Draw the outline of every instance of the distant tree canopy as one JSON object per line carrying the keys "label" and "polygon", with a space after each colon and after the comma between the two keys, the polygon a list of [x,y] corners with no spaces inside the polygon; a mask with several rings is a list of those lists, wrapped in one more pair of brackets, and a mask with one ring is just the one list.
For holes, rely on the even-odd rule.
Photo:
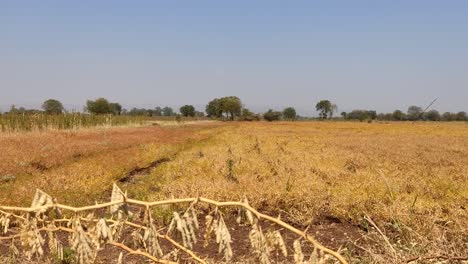
{"label": "distant tree canopy", "polygon": [[367,120],[373,120],[377,118],[377,112],[373,110],[354,110],[348,113],[347,113],[345,118],[349,120],[358,120],[362,121]]}
{"label": "distant tree canopy", "polygon": [[439,121],[441,120],[441,116],[440,113],[436,110],[431,110],[423,114],[423,118],[424,120],[433,121]]}
{"label": "distant tree canopy", "polygon": [[468,116],[466,112],[460,111],[462,112],[457,112],[459,113],[455,114],[455,120],[458,121],[468,121]]}
{"label": "distant tree canopy", "polygon": [[195,111],[195,116],[198,117],[204,117],[205,115],[205,113],[201,111]]}
{"label": "distant tree canopy", "polygon": [[445,121],[468,121],[468,116],[466,112],[460,111],[462,112],[454,113],[446,112],[442,114],[441,119]]}
{"label": "distant tree canopy", "polygon": [[109,106],[112,114],[117,115],[121,115],[122,111],[122,106],[118,103],[109,103]]}
{"label": "distant tree canopy", "polygon": [[260,117],[256,114],[250,111],[249,109],[245,108],[243,110],[242,108],[242,113],[239,119],[241,121],[259,121],[260,119]]}
{"label": "distant tree canopy", "polygon": [[48,99],[42,104],[42,108],[46,114],[61,114],[64,112],[64,108],[61,102],[55,99]]}
{"label": "distant tree canopy", "polygon": [[[268,121],[285,120],[311,120],[316,119],[313,117],[304,117],[298,116],[294,107],[288,107],[283,109],[283,111],[275,111],[271,109],[263,114],[257,114],[252,112],[248,109],[243,107],[241,100],[235,96],[225,96],[227,97],[216,98],[210,101],[205,108],[207,116],[213,118],[221,118],[229,120],[250,121],[258,121],[263,119]],[[373,110],[354,110],[350,112],[341,112],[342,119],[353,120],[412,121],[468,121],[468,114],[463,111],[454,113],[450,112],[446,112],[442,113],[434,109],[427,111],[418,106],[413,105],[409,106],[406,113],[398,109],[392,112],[386,113],[378,113]],[[87,100],[84,110],[92,114],[106,114],[121,115],[144,116],[154,117],[155,116],[176,117],[180,121],[182,116],[189,117],[205,117],[205,112],[196,111],[194,105],[183,105],[180,109],[180,114],[176,113],[172,108],[168,106],[163,107],[158,106],[153,109],[137,108],[132,108],[131,110],[123,109],[119,103],[111,102],[104,98],[97,98],[96,100]],[[55,99],[49,99],[42,103],[43,111],[35,109],[29,109],[12,105],[9,111],[0,114],[4,115],[15,114],[27,115],[31,114],[60,114],[66,112],[61,102]],[[337,110],[337,106],[328,100],[320,100],[315,106],[316,111],[319,111],[319,119],[331,119]]]}
{"label": "distant tree canopy", "polygon": [[180,110],[181,115],[187,117],[194,117],[196,113],[194,106],[190,105],[185,105],[181,107]]}
{"label": "distant tree canopy", "polygon": [[14,105],[13,104],[10,108],[9,112],[6,113],[11,114],[37,114],[42,112],[40,110],[32,109],[27,109],[24,107],[20,107],[18,108]]}
{"label": "distant tree canopy", "polygon": [[423,113],[423,109],[421,107],[417,106],[410,106],[407,111],[407,119],[413,121],[421,119]]}
{"label": "distant tree canopy", "polygon": [[392,114],[391,118],[394,120],[399,121],[400,121],[406,120],[406,114],[400,110],[395,110]]}
{"label": "distant tree canopy", "polygon": [[316,105],[316,111],[320,112],[319,113],[319,117],[322,119],[332,118],[333,117],[333,113],[337,110],[337,106],[334,104],[333,104],[328,100],[320,100]]}
{"label": "distant tree canopy", "polygon": [[206,112],[209,118],[210,117],[220,118],[224,116],[229,119],[233,120],[241,115],[242,109],[242,102],[238,97],[234,96],[227,96],[229,97],[216,98],[209,102],[206,108]]}
{"label": "distant tree canopy", "polygon": [[174,110],[170,107],[167,106],[163,108],[162,111],[162,115],[165,116],[175,116]]}
{"label": "distant tree canopy", "polygon": [[135,108],[135,107],[131,109],[125,114],[129,115],[134,116],[152,116],[152,111],[151,109],[139,108]]}
{"label": "distant tree canopy", "polygon": [[153,116],[161,116],[163,115],[162,110],[162,108],[158,106],[153,110]]}
{"label": "distant tree canopy", "polygon": [[103,98],[99,98],[95,100],[94,101],[90,100],[87,101],[86,106],[86,110],[91,113],[94,114],[108,114],[112,113],[112,110],[111,105],[107,99]]}
{"label": "distant tree canopy", "polygon": [[424,113],[422,109],[413,108],[413,111],[410,111],[410,116],[400,110],[396,110],[392,113],[382,113],[378,114],[377,118],[378,120],[397,121],[414,121],[418,120],[429,121],[468,121],[468,115],[464,112],[453,113],[447,112],[440,114],[438,110],[433,109]]}
{"label": "distant tree canopy", "polygon": [[281,119],[282,115],[282,113],[277,111],[273,111],[272,109],[269,109],[263,116],[265,120],[270,121],[277,121]]}
{"label": "distant tree canopy", "polygon": [[132,108],[130,111],[122,110],[122,114],[125,114],[135,116],[147,116],[151,117],[166,116],[175,116],[175,114],[172,108],[168,107],[162,108],[158,106],[153,109],[139,108]]}
{"label": "distant tree canopy", "polygon": [[223,111],[222,110],[221,103],[220,99],[216,98],[211,101],[210,101],[206,107],[205,111],[206,111],[208,117],[210,117],[221,118],[222,116]]}
{"label": "distant tree canopy", "polygon": [[284,119],[291,120],[295,120],[297,118],[297,114],[295,108],[291,107],[288,107],[284,109],[282,114]]}

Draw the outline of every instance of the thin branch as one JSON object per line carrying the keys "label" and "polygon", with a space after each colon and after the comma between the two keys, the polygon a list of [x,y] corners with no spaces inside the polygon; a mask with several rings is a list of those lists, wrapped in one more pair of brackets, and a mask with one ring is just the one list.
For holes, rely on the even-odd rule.
{"label": "thin branch", "polygon": [[165,239],[169,242],[171,243],[176,247],[188,254],[194,259],[200,263],[204,264],[208,263],[193,253],[194,252],[190,250],[181,245],[172,239],[167,235],[157,235],[160,237]]}
{"label": "thin branch", "polygon": [[364,218],[367,221],[374,227],[376,228],[376,229],[379,233],[384,239],[387,244],[392,251],[393,254],[396,258],[396,251],[392,245],[387,237],[380,229],[371,218],[367,215],[365,215]]}
{"label": "thin branch", "polygon": [[130,248],[123,244],[115,242],[108,242],[107,244],[118,247],[130,253],[130,254],[143,256],[152,260],[157,263],[170,264],[176,264],[176,262],[174,262],[167,260],[159,259],[145,252],[138,250],[134,250]]}
{"label": "thin branch", "polygon": [[5,215],[9,215],[8,214],[13,217],[20,219],[24,221],[27,219],[21,216],[17,215],[14,215],[16,214],[6,212],[2,210],[0,210],[0,213]]}
{"label": "thin branch", "polygon": [[[333,256],[343,264],[347,264],[347,261],[337,252],[326,247],[321,244],[311,236],[292,226],[276,218],[261,213],[246,203],[238,202],[220,202],[205,198],[195,198],[173,199],[150,202],[146,202],[138,200],[124,198],[125,200],[106,203],[82,207],[74,207],[61,204],[46,205],[34,208],[26,207],[16,207],[0,206],[0,210],[13,211],[33,212],[38,210],[47,209],[55,207],[74,212],[79,212],[99,209],[108,207],[113,205],[117,205],[125,203],[149,207],[161,205],[184,203],[192,203],[198,200],[198,201],[210,204],[219,207],[228,207],[232,206],[237,207],[242,207],[248,210],[257,216],[257,218],[261,218],[274,223],[306,239],[316,247],[326,253]],[[388,239],[384,236],[388,244]],[[392,248],[394,252],[393,246]]]}
{"label": "thin branch", "polygon": [[[173,261],[159,259],[145,252],[143,252],[139,250],[134,250],[120,243],[108,241],[107,244],[118,247],[130,253],[130,254],[139,255],[143,256],[152,260],[157,263],[170,264],[176,264],[176,262],[171,262]],[[40,231],[49,231],[51,232],[62,231],[70,233],[76,232],[72,229],[67,228],[63,227],[50,228],[44,227],[46,228],[41,228],[37,230]],[[6,237],[1,237],[0,240],[5,240],[9,239],[10,240],[16,238],[20,236],[20,234],[16,235],[14,235]]]}

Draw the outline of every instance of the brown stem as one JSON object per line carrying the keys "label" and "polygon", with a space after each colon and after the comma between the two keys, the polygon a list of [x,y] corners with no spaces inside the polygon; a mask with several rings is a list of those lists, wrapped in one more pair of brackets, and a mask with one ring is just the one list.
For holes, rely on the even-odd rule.
{"label": "brown stem", "polygon": [[104,208],[114,205],[125,203],[138,205],[146,207],[149,207],[161,205],[183,203],[192,203],[198,200],[198,201],[221,207],[235,206],[239,207],[243,207],[257,216],[257,218],[261,218],[267,220],[285,228],[301,237],[303,237],[323,252],[333,256],[343,264],[347,264],[347,261],[337,252],[322,245],[311,236],[292,226],[278,219],[261,213],[246,203],[240,202],[220,202],[205,198],[195,198],[173,199],[151,202],[147,202],[125,198],[125,201],[115,201],[107,203],[92,205],[94,206],[75,207],[59,204],[46,205],[34,208],[26,207],[16,207],[0,206],[0,210],[11,211],[15,211],[32,212],[43,209],[48,209],[54,207],[75,212],[79,212]]}
{"label": "brown stem", "polygon": [[160,235],[158,236],[167,240],[167,241],[171,243],[176,247],[190,255],[192,258],[199,262],[200,263],[204,264],[208,263],[193,253],[194,252],[190,250],[181,245],[172,239],[167,235]]}
{"label": "brown stem", "polygon": [[115,242],[108,242],[108,244],[113,246],[118,247],[130,253],[130,254],[143,256],[157,263],[172,264],[176,264],[176,262],[171,262],[173,261],[159,259],[145,252],[138,250],[134,250],[130,248],[123,244]]}

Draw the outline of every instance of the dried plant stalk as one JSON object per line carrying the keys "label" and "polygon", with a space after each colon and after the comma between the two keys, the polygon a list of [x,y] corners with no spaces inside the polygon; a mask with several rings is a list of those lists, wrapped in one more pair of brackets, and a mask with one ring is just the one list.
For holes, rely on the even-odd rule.
{"label": "dried plant stalk", "polygon": [[[151,202],[146,202],[127,198],[125,194],[115,185],[111,202],[82,207],[74,207],[55,203],[51,197],[38,190],[33,207],[18,207],[0,206],[0,210],[8,212],[45,212],[49,209],[54,208],[62,209],[76,213],[110,207],[115,214],[122,210],[122,206],[131,204],[148,208],[160,205],[187,203],[192,203],[188,210],[181,215],[175,211],[168,233],[176,231],[182,236],[183,245],[175,246],[180,250],[184,251],[195,259],[195,255],[189,250],[197,241],[196,232],[198,228],[198,220],[192,204],[200,202],[209,204],[217,207],[235,207],[242,208],[241,212],[247,223],[254,225],[261,219],[271,222],[299,236],[305,241],[312,243],[319,253],[333,256],[341,263],[347,264],[345,259],[338,253],[321,245],[314,238],[276,218],[260,213],[249,205],[247,200],[240,202],[220,202],[204,198],[195,198],[173,199]],[[170,240],[168,236],[160,236],[154,227],[146,227],[120,219],[116,221],[111,219],[101,220],[83,219],[87,221],[97,222],[93,232],[85,232],[79,221],[79,217],[72,221],[63,219],[64,222],[73,222],[73,230],[59,226],[55,229],[74,233],[72,240],[72,247],[77,253],[77,259],[79,263],[88,263],[94,260],[99,243],[105,243],[116,246],[133,254],[141,255],[158,262],[167,261],[148,254],[131,249],[117,242],[124,225],[145,230],[146,234],[141,235],[137,232],[131,233],[141,242],[139,247],[146,243],[152,254],[162,257],[162,252],[158,248],[156,242],[150,238],[164,237]],[[219,246],[218,251],[223,254],[226,261],[231,260],[233,255],[231,245],[232,241],[231,236],[221,213],[217,211],[215,216],[209,215],[206,218],[205,244],[214,232]],[[44,242],[37,227],[33,227],[27,217],[13,215],[24,223],[22,235],[26,250],[31,256],[35,255],[39,256],[43,254],[42,247]],[[281,234],[277,232],[272,232],[262,239],[266,239],[267,249],[263,252],[270,252],[278,249],[285,257],[287,253]],[[300,242],[294,242],[296,259],[302,262],[304,258],[300,248]],[[21,235],[12,235],[5,238],[0,237],[0,239],[12,239]],[[38,221],[47,221],[39,218]],[[202,259],[196,260],[203,263]],[[108,226],[108,222],[113,224]]]}
{"label": "dried plant stalk", "polygon": [[251,230],[249,234],[249,237],[251,245],[255,255],[257,256],[260,263],[263,264],[269,264],[270,262],[270,251],[268,245],[267,240],[264,235],[262,229],[258,225],[254,225]]}
{"label": "dried plant stalk", "polygon": [[29,220],[25,222],[21,230],[20,234],[22,246],[25,252],[25,254],[28,259],[32,259],[33,256],[40,257],[44,254],[43,247],[45,241],[42,236],[37,227],[37,223],[36,219],[30,221]]}
{"label": "dried plant stalk", "polygon": [[149,253],[154,256],[158,257],[162,257],[164,255],[159,243],[158,236],[159,235],[154,225],[151,224],[150,227],[145,230],[142,239],[144,243],[144,246],[148,253]]}
{"label": "dried plant stalk", "polygon": [[216,242],[219,244],[218,253],[223,253],[226,261],[230,261],[232,258],[233,254],[231,246],[232,240],[231,236],[223,218],[221,214],[219,214],[218,223],[215,231],[216,233]]}
{"label": "dried plant stalk", "polygon": [[301,240],[296,240],[293,242],[294,254],[294,259],[295,263],[303,263],[304,261],[304,255],[302,251],[302,247],[300,241]]}
{"label": "dried plant stalk", "polygon": [[11,214],[5,213],[7,214],[2,214],[0,218],[0,227],[3,233],[6,234],[8,231],[10,224],[10,218]]}
{"label": "dried plant stalk", "polygon": [[74,224],[74,232],[71,243],[71,248],[75,251],[76,255],[76,259],[79,264],[86,264],[93,263],[96,257],[97,252],[96,249],[97,247],[93,241],[90,235],[86,232],[84,230],[79,220],[77,219]]}
{"label": "dried plant stalk", "polygon": [[95,229],[95,236],[98,242],[98,245],[105,243],[109,241],[113,241],[112,235],[112,231],[108,225],[105,219],[101,218],[97,223]]}

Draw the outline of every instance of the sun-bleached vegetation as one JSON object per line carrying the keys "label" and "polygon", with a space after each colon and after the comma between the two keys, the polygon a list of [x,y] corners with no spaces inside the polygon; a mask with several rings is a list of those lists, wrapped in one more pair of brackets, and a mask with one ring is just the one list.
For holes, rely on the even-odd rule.
{"label": "sun-bleached vegetation", "polygon": [[0,115],[0,132],[16,132],[31,131],[54,130],[65,130],[86,128],[104,126],[121,126],[142,125],[145,120],[142,116],[137,116],[100,115],[94,115],[78,113],[70,113],[53,115],[41,113],[36,113],[34,114],[6,114]]}
{"label": "sun-bleached vegetation", "polygon": [[[30,207],[16,207],[0,206],[0,226],[3,232],[0,236],[0,240],[9,242],[9,254],[1,257],[2,262],[40,261],[45,259],[52,262],[88,264],[95,263],[101,249],[107,246],[114,246],[122,251],[114,261],[122,264],[125,258],[132,255],[138,255],[157,263],[177,263],[181,262],[214,263],[213,256],[200,257],[193,251],[200,238],[200,226],[196,208],[200,203],[214,206],[213,210],[205,216],[204,242],[202,247],[206,247],[215,242],[218,246],[219,261],[229,262],[235,258],[231,247],[232,241],[229,227],[225,224],[223,207],[239,207],[237,224],[250,226],[251,230],[249,235],[252,251],[251,260],[264,264],[271,263],[270,254],[276,250],[280,251],[283,258],[288,258],[288,250],[279,230],[263,233],[259,220],[267,220],[284,230],[295,234],[297,238],[294,242],[294,263],[323,263],[331,258],[343,264],[348,263],[340,254],[322,245],[311,236],[278,219],[261,213],[250,206],[246,198],[241,202],[220,202],[200,197],[147,202],[131,199],[114,183],[110,202],[78,208],[60,204],[57,200],[41,190],[37,190]],[[167,205],[178,205],[189,204],[187,209],[173,212],[172,220],[167,227],[157,227],[153,217],[153,207]],[[305,260],[301,245],[301,240],[312,245],[313,249],[309,260]],[[67,247],[73,251],[72,257],[65,259],[64,251]],[[164,240],[170,243],[171,247],[163,249],[159,240]],[[144,215],[138,219],[133,211],[138,210]],[[101,209],[111,208],[107,218]],[[50,256],[45,257],[46,247]],[[62,233],[61,239],[56,233]],[[248,221],[242,222],[243,216]],[[124,235],[130,233],[130,237]]]}
{"label": "sun-bleached vegetation", "polygon": [[[318,122],[232,122],[202,123],[163,128],[159,127],[117,128],[104,130],[54,131],[43,133],[7,134],[0,136],[1,164],[0,205],[27,206],[37,187],[64,205],[79,206],[107,203],[112,193],[110,186],[116,181],[124,192],[116,192],[113,199],[131,198],[140,201],[184,200],[183,205],[152,207],[151,216],[156,232],[146,223],[139,234],[125,233],[120,241],[141,241],[117,246],[125,253],[107,256],[106,261],[128,260],[136,248],[159,259],[165,256],[172,261],[195,260],[191,253],[205,261],[226,261],[232,253],[233,260],[271,263],[311,261],[327,257],[322,250],[316,251],[303,239],[296,243],[298,233],[273,227],[259,218],[257,226],[252,225],[252,216],[241,206],[218,207],[202,201],[238,201],[267,216],[271,216],[302,232],[309,234],[322,245],[340,254],[350,263],[434,263],[441,261],[460,264],[466,257],[467,217],[466,206],[467,202],[468,140],[467,123],[426,123],[394,122],[388,123]],[[88,258],[94,254],[76,254],[84,248],[91,248],[84,234],[99,227],[105,241],[106,227],[116,223],[101,219],[96,212],[93,224],[81,222],[83,233],[75,226],[66,227],[83,238],[83,242],[63,247],[63,258]],[[36,242],[30,244],[30,251],[48,243],[48,236],[43,230],[40,239],[36,232],[29,232]],[[165,247],[170,241],[156,234],[164,235],[170,230],[170,238],[189,252],[179,248],[178,255]],[[129,203],[129,214],[143,223],[146,208],[143,203],[136,211]],[[195,229],[194,212],[200,228],[193,236]],[[189,205],[198,197],[203,197],[195,207]],[[338,261],[328,255],[326,264]],[[2,223],[12,221],[4,213]],[[46,248],[42,258],[51,257]],[[206,250],[202,246],[206,240],[210,241]],[[158,236],[161,253],[154,238]],[[205,231],[213,232],[206,237]]]}

